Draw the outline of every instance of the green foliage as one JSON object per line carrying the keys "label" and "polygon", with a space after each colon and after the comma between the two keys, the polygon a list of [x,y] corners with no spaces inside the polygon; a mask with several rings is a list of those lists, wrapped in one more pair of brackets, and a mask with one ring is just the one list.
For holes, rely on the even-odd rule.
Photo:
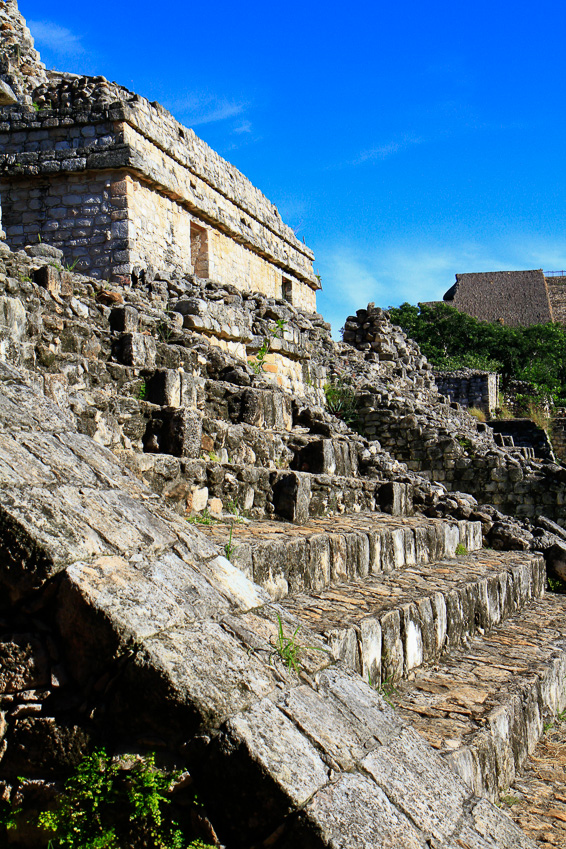
{"label": "green foliage", "polygon": [[277,319],[274,324],[268,329],[268,335],[264,337],[263,343],[254,358],[250,358],[248,362],[253,371],[258,375],[264,373],[265,369],[265,361],[271,347],[272,343],[275,338],[282,338],[287,324],[287,319]]}
{"label": "green foliage", "polygon": [[208,508],[205,508],[201,514],[190,517],[186,520],[190,523],[193,524],[212,525],[219,521],[213,517],[209,512]]}
{"label": "green foliage", "polygon": [[390,675],[385,680],[380,683],[372,683],[370,671],[368,674],[368,683],[387,703],[390,707],[395,708],[395,704],[393,700],[394,696],[398,693],[392,682]]}
{"label": "green foliage", "polygon": [[455,550],[455,555],[460,556],[467,555],[468,553],[467,547],[463,544],[462,543],[458,543]]}
{"label": "green foliage", "polygon": [[500,802],[505,805],[510,807],[519,803],[521,800],[517,797],[510,794],[500,795]]}
{"label": "green foliage", "polygon": [[228,543],[224,546],[224,550],[226,558],[230,561],[233,553],[236,546],[232,543],[233,529],[233,525],[231,525],[230,530]]}
{"label": "green foliage", "polygon": [[[170,802],[168,794],[179,773],[166,773],[156,767],[154,755],[150,755],[127,762],[116,762],[102,749],[97,749],[80,762],[55,802],[49,809],[39,813],[35,824],[50,835],[48,849],[124,849],[132,847],[147,849],[205,849],[207,845],[198,840],[192,841],[172,818],[168,809]],[[0,824],[12,829],[20,812],[7,811],[5,804],[1,815]]]}
{"label": "green foliage", "polygon": [[566,397],[566,328],[558,324],[542,324],[525,327],[515,327],[481,321],[466,315],[445,304],[417,307],[406,303],[397,308],[390,308],[390,319],[401,327],[407,334],[418,343],[423,353],[435,367],[451,369],[469,367],[498,371],[505,380],[525,380],[535,385],[537,396],[553,398],[556,404]]}
{"label": "green foliage", "polygon": [[147,381],[143,380],[142,381],[138,392],[138,396],[137,396],[139,400],[145,400],[147,396],[148,388]]}
{"label": "green foliage", "polygon": [[560,594],[566,594],[566,583],[562,579],[558,577],[554,577],[547,575],[547,587],[549,591]]}
{"label": "green foliage", "polygon": [[353,425],[358,420],[357,405],[357,397],[355,388],[350,379],[346,376],[334,377],[324,385],[324,391],[329,412],[342,419],[349,425]]}
{"label": "green foliage", "polygon": [[301,651],[310,650],[328,652],[324,648],[312,646],[302,646],[297,640],[297,635],[301,627],[299,624],[290,637],[285,636],[282,621],[277,613],[278,627],[278,631],[275,643],[270,640],[273,650],[270,654],[270,663],[274,655],[277,655],[289,669],[294,671],[299,675],[301,668],[301,664],[299,656]]}
{"label": "green foliage", "polygon": [[239,502],[237,498],[228,501],[226,507],[226,511],[234,517],[232,521],[239,523],[243,523],[245,518],[249,518],[249,511],[241,508]]}

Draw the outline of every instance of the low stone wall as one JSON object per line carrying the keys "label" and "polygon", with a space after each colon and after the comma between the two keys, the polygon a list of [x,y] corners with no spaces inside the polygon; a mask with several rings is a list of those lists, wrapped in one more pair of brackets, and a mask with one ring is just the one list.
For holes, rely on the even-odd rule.
{"label": "low stone wall", "polygon": [[498,374],[468,369],[450,372],[442,371],[435,371],[434,375],[439,392],[465,408],[473,407],[481,410],[488,416],[492,415],[498,405],[499,379]]}

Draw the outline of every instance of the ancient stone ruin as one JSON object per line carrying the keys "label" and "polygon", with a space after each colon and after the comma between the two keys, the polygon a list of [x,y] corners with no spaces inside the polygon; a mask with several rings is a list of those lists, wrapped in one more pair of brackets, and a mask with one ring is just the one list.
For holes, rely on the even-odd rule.
{"label": "ancient stone ruin", "polygon": [[502,271],[456,274],[456,282],[444,295],[444,303],[478,319],[491,322],[499,322],[510,326],[527,325],[551,322],[565,323],[566,319],[566,299],[565,278],[562,273],[548,272],[546,276],[542,269],[521,271]]}
{"label": "ancient stone ruin", "polygon": [[[155,751],[160,762],[183,769],[204,807],[199,822],[208,843],[235,849],[369,849],[533,849],[541,834],[549,845],[565,845],[560,790],[551,775],[535,776],[529,764],[545,728],[566,708],[566,624],[564,596],[546,592],[546,575],[566,577],[565,469],[495,438],[492,431],[438,391],[430,366],[417,348],[373,303],[348,318],[340,344],[315,309],[311,254],[294,240],[264,197],[163,110],[107,82],[44,73],[17,7],[12,0],[0,4],[2,45],[21,37],[27,65],[5,60],[1,78],[14,97],[1,108],[0,170],[6,239],[0,246],[0,800],[33,811],[45,803],[85,752],[102,743],[119,754]],[[135,196],[156,206],[153,248],[129,230]],[[86,211],[90,179],[124,192],[95,193],[109,209]],[[45,846],[38,831],[29,826],[7,836],[14,846]],[[46,203],[76,177],[76,201]],[[163,170],[143,171],[159,148]],[[111,235],[99,243],[82,218]],[[296,641],[292,663],[282,649],[282,639]],[[164,221],[174,207],[177,222],[167,238]],[[49,221],[76,224],[43,230]],[[103,243],[111,251],[98,266]],[[97,135],[106,120],[113,132]]]}

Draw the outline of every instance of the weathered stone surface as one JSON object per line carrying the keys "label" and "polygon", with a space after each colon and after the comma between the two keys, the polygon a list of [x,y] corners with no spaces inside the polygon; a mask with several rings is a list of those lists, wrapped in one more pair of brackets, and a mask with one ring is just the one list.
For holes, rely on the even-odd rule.
{"label": "weathered stone surface", "polygon": [[384,792],[366,777],[356,774],[351,775],[345,774],[338,781],[320,790],[307,805],[298,822],[285,837],[282,845],[288,849],[295,846],[315,847],[344,845],[344,839],[346,834],[349,849],[365,849],[370,846],[378,846],[389,849],[395,849],[402,846],[406,849],[422,849],[426,845],[424,836],[419,833],[408,818],[393,806]]}
{"label": "weathered stone surface", "polygon": [[2,761],[2,771],[9,779],[13,780],[24,771],[30,778],[44,775],[47,770],[53,775],[64,776],[75,766],[88,750],[89,744],[89,737],[81,727],[74,725],[60,725],[52,717],[27,717],[16,720],[5,755]]}
{"label": "weathered stone surface", "polygon": [[37,638],[30,634],[15,634],[7,639],[0,639],[0,694],[10,694],[18,691],[31,689],[49,684],[49,662],[42,644]]}

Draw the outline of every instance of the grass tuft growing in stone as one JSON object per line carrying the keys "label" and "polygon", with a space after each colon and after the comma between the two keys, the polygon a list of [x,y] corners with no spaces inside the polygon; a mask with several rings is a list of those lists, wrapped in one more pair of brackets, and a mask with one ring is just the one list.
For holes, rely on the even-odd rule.
{"label": "grass tuft growing in stone", "polygon": [[278,625],[278,631],[275,643],[270,640],[270,643],[273,648],[269,658],[271,664],[273,656],[277,655],[289,669],[294,671],[299,674],[301,670],[301,662],[299,656],[302,651],[313,650],[327,653],[329,651],[321,647],[309,646],[303,646],[297,640],[297,635],[301,627],[299,624],[290,637],[285,636],[282,621],[279,615],[277,615]]}

